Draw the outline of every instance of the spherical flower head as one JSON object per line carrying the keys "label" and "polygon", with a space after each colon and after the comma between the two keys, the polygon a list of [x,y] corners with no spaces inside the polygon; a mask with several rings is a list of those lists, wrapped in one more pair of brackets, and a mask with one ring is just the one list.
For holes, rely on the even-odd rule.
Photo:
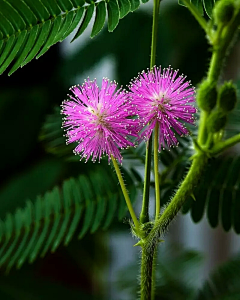
{"label": "spherical flower head", "polygon": [[92,81],[88,80],[81,86],[74,86],[70,89],[74,96],[69,95],[70,99],[63,102],[61,113],[65,115],[63,119],[63,126],[66,132],[67,143],[79,142],[73,153],[80,155],[80,159],[85,158],[87,160],[92,156],[93,161],[100,160],[105,153],[108,157],[110,163],[111,155],[121,163],[122,159],[119,148],[125,148],[135,145],[128,138],[131,136],[137,137],[138,120],[131,117],[137,112],[128,96],[126,91],[120,89],[116,90],[117,86],[116,82],[109,82],[109,80],[104,78],[102,82],[101,90],[97,85],[96,80]]}
{"label": "spherical flower head", "polygon": [[157,123],[159,126],[159,151],[163,148],[178,145],[178,141],[175,135],[175,132],[181,136],[188,135],[189,132],[184,123],[194,124],[194,113],[196,113],[196,108],[190,105],[195,102],[195,90],[191,85],[189,81],[185,81],[184,75],[178,76],[178,70],[174,71],[171,67],[161,70],[161,68],[154,67],[146,73],[143,71],[138,77],[133,80],[130,86],[130,91],[129,95],[133,99],[133,103],[137,106],[138,110],[139,119],[144,128],[141,135],[143,137],[147,140],[150,136]]}

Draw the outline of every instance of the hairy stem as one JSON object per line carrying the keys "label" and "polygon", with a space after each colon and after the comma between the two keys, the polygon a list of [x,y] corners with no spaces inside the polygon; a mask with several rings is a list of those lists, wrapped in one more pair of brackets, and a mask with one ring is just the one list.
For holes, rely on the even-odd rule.
{"label": "hairy stem", "polygon": [[159,130],[159,126],[157,121],[155,128],[154,139],[154,168],[155,186],[156,209],[156,213],[155,218],[157,219],[160,213],[160,191],[159,180],[158,163],[158,148]]}
{"label": "hairy stem", "polygon": [[158,220],[157,219],[153,228],[150,233],[144,241],[142,248],[142,259],[141,278],[142,282],[141,287],[141,300],[151,300],[151,290],[152,280],[151,276],[153,267],[153,261],[155,253],[155,250],[159,241],[160,236],[163,235],[167,228],[170,223],[178,213],[186,199],[193,193],[195,187],[198,183],[201,177],[205,167],[207,163],[207,159],[205,155],[201,154],[195,158],[192,164],[188,173],[171,202]]}
{"label": "hairy stem", "polygon": [[155,288],[156,278],[156,269],[157,261],[158,251],[158,247],[156,247],[154,253],[153,259],[152,272],[152,287],[151,296],[151,300],[154,300],[155,298],[155,290],[156,286]]}
{"label": "hairy stem", "polygon": [[133,208],[125,185],[117,162],[115,158],[111,155],[111,157],[116,173],[122,190],[127,206],[133,221],[136,228],[137,230],[139,227],[139,223],[136,216]]}

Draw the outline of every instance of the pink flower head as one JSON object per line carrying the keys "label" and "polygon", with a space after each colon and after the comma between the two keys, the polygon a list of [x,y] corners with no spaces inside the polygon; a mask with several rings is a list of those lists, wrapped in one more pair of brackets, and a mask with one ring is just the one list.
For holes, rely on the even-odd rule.
{"label": "pink flower head", "polygon": [[94,162],[98,159],[97,158],[101,159],[104,154],[108,155],[110,163],[111,155],[121,163],[122,159],[119,148],[124,148],[135,145],[127,139],[127,135],[137,137],[137,127],[138,120],[130,118],[134,115],[136,110],[127,96],[127,92],[121,89],[116,90],[117,86],[116,82],[109,82],[109,80],[104,78],[102,81],[102,89],[97,86],[96,80],[92,81],[88,80],[81,86],[75,86],[70,89],[73,92],[74,96],[69,95],[70,100],[65,100],[62,105],[62,114],[67,115],[63,119],[63,126],[66,132],[67,143],[77,142],[79,143],[73,152],[79,154],[81,159],[84,157],[87,161],[91,155]]}
{"label": "pink flower head", "polygon": [[148,140],[152,132],[157,123],[159,124],[159,151],[161,147],[165,148],[165,142],[169,148],[170,147],[178,144],[175,132],[182,136],[188,134],[189,132],[186,128],[184,122],[192,124],[194,123],[194,113],[196,113],[196,108],[188,104],[194,102],[195,102],[195,90],[188,81],[184,82],[185,78],[183,75],[177,76],[178,72],[169,67],[161,72],[161,68],[154,67],[146,73],[144,71],[136,78],[132,82],[130,86],[131,91],[130,95],[138,109],[138,113],[140,121],[145,127],[141,135]]}

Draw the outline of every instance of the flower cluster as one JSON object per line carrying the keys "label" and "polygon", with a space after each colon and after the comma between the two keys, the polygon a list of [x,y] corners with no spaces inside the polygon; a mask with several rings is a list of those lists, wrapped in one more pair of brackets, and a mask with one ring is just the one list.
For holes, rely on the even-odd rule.
{"label": "flower cluster", "polygon": [[141,135],[147,140],[158,123],[159,129],[159,151],[161,150],[161,146],[166,147],[165,142],[169,148],[170,147],[178,144],[175,132],[181,136],[188,135],[188,131],[183,122],[194,124],[194,113],[196,113],[196,108],[188,104],[195,101],[195,91],[189,81],[184,82],[186,77],[182,75],[177,77],[178,70],[174,71],[170,67],[161,71],[161,67],[155,67],[146,73],[144,71],[135,79],[133,81],[130,86],[132,102],[138,107],[138,115],[144,129]]}
{"label": "flower cluster", "polygon": [[107,154],[110,161],[111,155],[121,163],[122,158],[119,150],[134,145],[128,138],[128,136],[138,137],[138,130],[137,120],[130,117],[136,115],[135,107],[128,98],[126,91],[119,89],[116,91],[117,84],[104,78],[102,82],[101,90],[97,85],[96,80],[92,81],[88,80],[81,86],[75,86],[70,89],[73,92],[74,96],[69,95],[70,99],[63,102],[62,107],[62,114],[67,115],[64,119],[63,126],[67,132],[67,143],[77,142],[79,143],[74,152],[87,160],[92,156],[92,161],[100,160],[103,154]]}
{"label": "flower cluster", "polygon": [[100,89],[97,85],[96,80],[92,81],[88,80],[81,86],[75,86],[70,89],[74,95],[69,95],[70,99],[63,102],[61,113],[65,115],[63,119],[63,126],[66,131],[67,143],[78,142],[78,146],[75,148],[74,152],[87,160],[92,156],[93,161],[100,160],[105,153],[110,160],[113,155],[121,164],[122,158],[119,150],[130,146],[134,146],[133,140],[139,141],[143,138],[148,139],[157,124],[159,127],[159,151],[166,146],[170,147],[178,143],[175,134],[183,135],[187,135],[188,131],[183,122],[194,124],[194,119],[195,107],[191,105],[195,100],[195,90],[187,80],[182,75],[177,77],[178,71],[174,71],[169,67],[161,72],[161,68],[155,67],[147,72],[143,72],[137,78],[133,80],[129,88],[130,92],[121,89],[117,89],[117,84],[104,78]]}

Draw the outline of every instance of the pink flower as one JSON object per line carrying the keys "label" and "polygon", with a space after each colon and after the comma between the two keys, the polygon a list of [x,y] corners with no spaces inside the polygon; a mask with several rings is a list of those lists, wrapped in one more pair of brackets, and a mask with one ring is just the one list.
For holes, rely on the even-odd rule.
{"label": "pink flower", "polygon": [[186,77],[182,76],[177,76],[178,72],[169,67],[161,72],[161,68],[154,67],[146,73],[144,71],[136,78],[132,82],[130,86],[130,95],[138,109],[138,113],[140,121],[145,127],[141,135],[148,140],[152,132],[157,123],[159,124],[159,151],[161,147],[165,148],[165,142],[169,148],[170,147],[179,144],[175,135],[176,133],[182,136],[188,134],[189,132],[185,126],[184,122],[192,124],[194,123],[194,113],[196,113],[196,108],[189,104],[195,102],[195,90],[188,81],[184,82]]}
{"label": "pink flower", "polygon": [[62,109],[61,113],[65,115],[63,119],[63,126],[66,132],[67,143],[78,142],[78,144],[74,151],[75,154],[79,154],[81,160],[84,156],[87,162],[91,155],[93,161],[100,160],[105,153],[109,157],[110,162],[111,155],[121,163],[122,159],[119,148],[124,148],[135,145],[126,137],[131,136],[137,137],[137,128],[138,120],[130,118],[136,113],[136,111],[125,91],[121,89],[116,90],[117,86],[116,82],[109,82],[109,80],[104,78],[102,81],[102,89],[97,86],[96,80],[92,81],[88,80],[81,86],[75,86],[70,89],[75,96],[69,96],[71,100],[65,100],[62,105]]}

